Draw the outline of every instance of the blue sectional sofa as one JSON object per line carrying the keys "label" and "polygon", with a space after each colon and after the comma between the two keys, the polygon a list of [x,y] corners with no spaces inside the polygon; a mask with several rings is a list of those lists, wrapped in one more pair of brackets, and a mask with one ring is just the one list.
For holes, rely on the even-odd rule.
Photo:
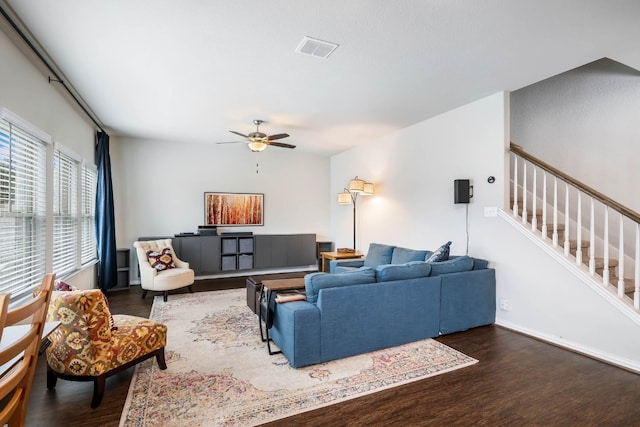
{"label": "blue sectional sofa", "polygon": [[313,273],[305,276],[307,301],[298,301],[275,305],[270,336],[294,368],[350,356],[494,323],[496,306],[495,271],[487,266],[487,261],[465,256],[456,257],[440,262],[424,262],[428,251],[424,251],[423,260],[356,268],[340,273]]}

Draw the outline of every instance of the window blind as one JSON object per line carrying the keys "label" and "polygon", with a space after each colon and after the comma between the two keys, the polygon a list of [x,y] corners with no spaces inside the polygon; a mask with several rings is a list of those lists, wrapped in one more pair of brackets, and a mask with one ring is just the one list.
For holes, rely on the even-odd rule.
{"label": "window blind", "polygon": [[81,263],[84,265],[97,259],[96,242],[95,217],[95,207],[97,176],[97,168],[93,165],[82,162],[82,173],[81,186],[82,202],[81,219],[82,223],[81,236]]}
{"label": "window blind", "polygon": [[47,143],[33,133],[23,129],[2,118],[0,124],[0,293],[11,293],[11,301],[19,299],[31,293],[34,288],[39,285],[45,272],[46,207],[46,171]]}
{"label": "window blind", "polygon": [[53,269],[57,276],[62,276],[74,270],[80,264],[79,243],[78,237],[79,233],[78,206],[79,192],[78,185],[80,162],[56,148],[53,158],[53,177],[54,181],[53,202]]}

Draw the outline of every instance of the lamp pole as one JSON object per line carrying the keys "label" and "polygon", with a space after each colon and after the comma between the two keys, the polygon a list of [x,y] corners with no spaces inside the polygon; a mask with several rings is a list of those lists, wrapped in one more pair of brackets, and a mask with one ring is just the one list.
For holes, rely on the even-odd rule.
{"label": "lamp pole", "polygon": [[351,202],[353,211],[353,250],[356,251],[356,240],[357,202],[358,193],[362,193],[364,195],[369,195],[373,194],[373,184],[360,179],[357,176],[349,182],[349,188],[344,188],[344,191],[338,194],[338,203],[345,205]]}
{"label": "lamp pole", "polygon": [[354,252],[356,249],[356,217],[357,219],[356,210],[356,205],[357,193],[351,193],[352,198],[353,208],[353,246]]}

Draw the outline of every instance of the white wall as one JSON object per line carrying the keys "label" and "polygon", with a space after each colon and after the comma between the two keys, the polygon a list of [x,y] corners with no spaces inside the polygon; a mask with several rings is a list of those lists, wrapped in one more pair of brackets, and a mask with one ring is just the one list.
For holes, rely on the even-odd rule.
{"label": "white wall", "polygon": [[[640,326],[613,307],[580,280],[500,217],[484,217],[484,206],[502,206],[505,199],[505,172],[508,168],[506,150],[509,139],[509,96],[501,92],[412,126],[395,135],[334,156],[331,161],[331,189],[334,200],[331,207],[331,234],[339,246],[352,246],[351,210],[335,202],[335,197],[354,175],[376,183],[377,195],[359,200],[359,221],[358,248],[366,252],[369,242],[380,242],[416,248],[434,249],[447,240],[453,240],[452,254],[465,253],[465,206],[453,204],[453,179],[470,178],[474,187],[474,197],[469,205],[469,255],[487,259],[496,270],[498,299],[509,299],[511,311],[497,310],[497,323],[632,369],[640,370],[640,341],[629,338],[640,335]],[[486,180],[490,174],[496,178],[495,184],[488,184]]]}
{"label": "white wall", "polygon": [[115,197],[116,237],[118,246],[131,248],[134,241],[140,236],[171,236],[180,232],[193,232],[204,223],[204,192],[243,192],[264,194],[264,227],[228,227],[219,231],[251,231],[257,234],[282,234],[315,233],[318,240],[326,240],[329,236],[329,159],[291,150],[272,147],[260,153],[253,153],[243,144],[216,145],[192,144],[177,141],[169,142],[124,138],[111,138],[111,156]]}
{"label": "white wall", "polygon": [[[337,195],[355,175],[375,184],[376,195],[358,198],[358,236],[357,248],[366,252],[370,242],[377,242],[432,250],[451,239],[453,253],[462,254],[466,251],[465,217],[467,205],[454,204],[454,179],[470,179],[474,189],[474,196],[469,206],[469,253],[482,258],[486,244],[477,238],[479,232],[487,221],[494,221],[483,216],[485,206],[502,206],[504,182],[505,108],[505,94],[499,93],[417,124],[403,130],[394,135],[332,157],[331,164],[332,217],[331,232],[338,246],[352,247],[352,212],[349,206],[336,204]],[[487,183],[488,176],[495,176],[495,184]]]}
{"label": "white wall", "polygon": [[508,299],[511,309],[507,311],[498,309],[497,319],[500,324],[540,338],[640,372],[640,342],[637,338],[640,333],[640,325],[636,315],[635,321],[606,301],[596,292],[522,234],[501,219],[490,226],[486,233],[497,243],[490,248],[492,264],[496,269],[497,285],[497,299]]}
{"label": "white wall", "polygon": [[[8,109],[41,130],[53,137],[53,140],[62,144],[90,162],[94,161],[95,128],[90,120],[82,114],[69,101],[56,83],[48,84],[48,75],[42,73],[40,64],[37,66],[26,57],[3,31],[7,31],[4,22],[0,19],[0,91],[0,106]],[[85,289],[96,287],[94,268],[90,268],[67,280],[72,284]]]}
{"label": "white wall", "polygon": [[640,213],[640,200],[637,196],[636,184],[640,179],[638,160],[640,156],[640,127],[637,122],[640,115],[640,72],[609,59],[603,59],[526,87],[511,94],[511,138],[528,152],[636,211]]}
{"label": "white wall", "polygon": [[[95,128],[87,117],[79,114],[76,109],[62,94],[60,86],[56,83],[48,84],[48,74],[43,74],[18,48],[7,36],[4,32],[0,31],[0,97],[0,107],[7,108],[30,123],[53,137],[55,141],[59,142],[69,148],[82,157],[93,162],[94,156]],[[0,28],[5,29],[1,21]]]}

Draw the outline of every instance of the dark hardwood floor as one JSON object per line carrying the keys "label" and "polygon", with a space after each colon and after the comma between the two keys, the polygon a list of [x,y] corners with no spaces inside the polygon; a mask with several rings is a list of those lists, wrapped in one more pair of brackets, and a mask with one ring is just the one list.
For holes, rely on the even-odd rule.
{"label": "dark hardwood floor", "polygon": [[[441,342],[479,360],[478,364],[452,372],[292,417],[268,424],[274,426],[342,425],[357,426],[401,425],[466,426],[640,426],[640,376],[495,326],[488,326],[437,338]],[[98,409],[90,409],[92,384],[59,380],[55,391],[46,390],[46,361],[43,355],[39,360],[28,407],[27,426],[117,426],[127,394],[133,368],[107,380],[104,400]],[[139,286],[126,290],[108,293],[110,308],[115,314],[123,313],[148,317],[153,298],[142,300]],[[193,290],[202,291],[245,287],[245,278],[197,281]]]}

